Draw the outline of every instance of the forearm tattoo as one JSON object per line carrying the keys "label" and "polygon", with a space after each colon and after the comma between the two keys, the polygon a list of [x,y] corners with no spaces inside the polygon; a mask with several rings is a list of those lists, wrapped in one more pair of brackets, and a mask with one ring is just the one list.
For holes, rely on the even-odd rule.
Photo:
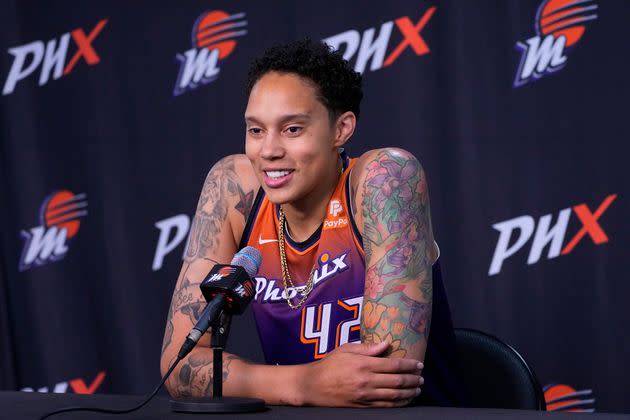
{"label": "forearm tattoo", "polygon": [[[213,388],[213,357],[211,352],[198,352],[193,353],[182,362],[174,389],[174,396],[181,399],[192,398],[211,397]],[[230,354],[223,357],[222,370],[222,382],[226,381],[230,372],[232,362],[237,359],[242,360],[236,356]]]}
{"label": "forearm tattoo", "polygon": [[167,317],[167,323],[163,343],[162,356],[171,343],[174,329],[173,320],[173,315],[180,313],[187,316],[191,325],[195,325],[206,303],[201,297],[198,291],[198,284],[191,282],[187,276],[189,265],[185,263],[187,266],[182,275],[183,279],[174,292]]}
{"label": "forearm tattoo", "polygon": [[[181,362],[178,374],[171,377],[172,389],[176,398],[194,398],[212,396],[212,377],[213,371],[212,352],[208,351],[193,352]],[[187,275],[187,268],[183,274],[183,280],[174,293],[168,317],[162,352],[166,350],[172,342],[173,328],[172,315],[178,313],[185,315],[193,326],[197,322],[206,303],[197,292],[198,284],[191,282]],[[226,355],[223,359],[222,379],[224,383],[228,378],[231,367],[232,361],[239,358],[233,355]],[[173,363],[174,359],[169,363]]]}
{"label": "forearm tattoo", "polygon": [[362,206],[364,225],[363,239],[366,261],[365,294],[361,330],[362,342],[377,343],[385,340],[390,342],[389,354],[399,357],[405,357],[408,351],[428,338],[432,309],[432,284],[433,242],[430,223],[429,202],[425,174],[417,159],[407,152],[381,151],[367,167]]}

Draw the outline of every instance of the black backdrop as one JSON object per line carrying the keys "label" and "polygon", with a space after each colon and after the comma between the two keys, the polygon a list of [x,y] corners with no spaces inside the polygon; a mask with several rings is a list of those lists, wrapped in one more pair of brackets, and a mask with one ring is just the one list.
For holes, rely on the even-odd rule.
{"label": "black backdrop", "polygon": [[[348,148],[353,156],[375,147],[396,146],[411,150],[424,164],[430,182],[434,228],[441,250],[445,280],[456,326],[478,328],[501,337],[521,351],[533,365],[550,398],[567,393],[583,409],[630,411],[625,392],[629,386],[627,284],[630,226],[623,219],[628,213],[628,147],[627,17],[630,7],[626,1],[515,0],[499,1],[279,2],[190,1],[167,5],[153,2],[22,2],[3,0],[0,30],[0,262],[0,388],[58,392],[146,393],[159,378],[158,360],[168,303],[181,262],[190,220],[205,174],[219,157],[243,151],[243,86],[248,62],[269,45],[305,36],[334,42],[364,74],[365,97],[359,128]],[[232,350],[259,361],[260,353],[251,317],[237,322],[230,343]],[[200,46],[196,35],[225,36],[226,40]]]}

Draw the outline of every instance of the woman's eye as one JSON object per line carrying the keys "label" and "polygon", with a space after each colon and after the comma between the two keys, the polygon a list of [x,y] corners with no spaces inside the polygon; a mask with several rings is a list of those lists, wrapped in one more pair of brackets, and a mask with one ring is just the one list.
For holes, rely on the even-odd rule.
{"label": "woman's eye", "polygon": [[259,128],[251,128],[247,131],[251,134],[256,135],[261,133],[263,131]]}
{"label": "woman's eye", "polygon": [[303,129],[300,127],[295,126],[291,126],[287,128],[287,131],[292,134],[296,134],[300,132]]}

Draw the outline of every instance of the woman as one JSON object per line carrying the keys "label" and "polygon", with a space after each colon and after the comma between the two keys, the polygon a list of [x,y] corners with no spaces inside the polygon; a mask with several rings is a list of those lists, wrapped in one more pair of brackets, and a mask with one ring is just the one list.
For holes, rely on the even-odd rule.
{"label": "woman", "polygon": [[[200,197],[185,260],[174,293],[165,333],[161,367],[164,374],[205,303],[198,286],[215,263],[228,263],[237,250],[247,245],[260,249],[264,259],[257,276],[256,295],[252,305],[268,365],[255,365],[228,353],[224,357],[224,395],[262,398],[269,404],[375,407],[403,406],[417,399],[423,389],[422,402],[452,406],[458,398],[452,375],[454,342],[448,306],[439,274],[437,246],[433,239],[425,174],[416,158],[402,149],[388,148],[370,151],[355,159],[348,159],[342,148],[354,133],[362,97],[361,78],[340,55],[326,45],[306,40],[272,48],[251,65],[247,89],[246,128],[246,154],[225,157],[210,170]],[[207,333],[204,341],[177,367],[166,386],[174,398],[211,396],[212,354]]]}

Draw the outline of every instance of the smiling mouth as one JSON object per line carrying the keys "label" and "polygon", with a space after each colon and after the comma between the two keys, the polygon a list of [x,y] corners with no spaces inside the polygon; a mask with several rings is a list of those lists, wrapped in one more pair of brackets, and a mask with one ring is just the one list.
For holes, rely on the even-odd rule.
{"label": "smiling mouth", "polygon": [[279,179],[288,175],[294,171],[292,170],[275,170],[273,171],[263,171],[267,177],[271,178],[272,179]]}

